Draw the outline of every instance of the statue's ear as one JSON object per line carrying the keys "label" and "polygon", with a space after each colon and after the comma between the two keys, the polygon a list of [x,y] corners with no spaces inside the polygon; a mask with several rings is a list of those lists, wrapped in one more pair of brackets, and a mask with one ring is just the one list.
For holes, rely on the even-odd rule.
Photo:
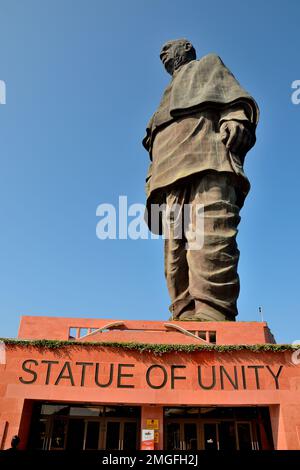
{"label": "statue's ear", "polygon": [[192,45],[190,42],[186,42],[188,43],[185,43],[185,50],[187,51],[191,50],[193,46]]}

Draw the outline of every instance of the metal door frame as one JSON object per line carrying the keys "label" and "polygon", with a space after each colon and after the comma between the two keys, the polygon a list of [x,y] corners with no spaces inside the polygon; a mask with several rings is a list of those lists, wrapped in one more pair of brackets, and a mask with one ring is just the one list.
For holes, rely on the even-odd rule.
{"label": "metal door frame", "polygon": [[180,449],[175,449],[178,450],[186,450],[186,444],[184,432],[184,424],[195,424],[196,426],[197,440],[197,449],[199,449],[200,439],[200,421],[196,419],[184,418],[167,418],[166,420],[165,418],[164,433],[164,441],[166,444],[167,440],[167,425],[175,423],[175,424],[179,424],[179,435]]}
{"label": "metal door frame", "polygon": [[136,448],[138,449],[139,435],[139,424],[140,420],[137,418],[132,418],[120,417],[122,418],[114,417],[105,417],[103,418],[104,422],[104,426],[103,439],[101,445],[104,446],[99,448],[106,451],[107,434],[107,423],[110,422],[119,422],[120,424],[119,437],[119,448],[115,450],[123,450],[124,444],[124,427],[125,423],[129,422],[133,422],[137,424],[136,444]]}

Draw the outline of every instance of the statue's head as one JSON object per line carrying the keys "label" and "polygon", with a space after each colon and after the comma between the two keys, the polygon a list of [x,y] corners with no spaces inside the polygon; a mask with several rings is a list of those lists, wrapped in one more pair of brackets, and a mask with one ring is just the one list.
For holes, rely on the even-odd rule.
{"label": "statue's head", "polygon": [[192,44],[186,39],[178,39],[176,40],[171,40],[166,42],[161,49],[160,58],[167,72],[172,75],[179,67],[191,61],[196,59],[196,52]]}

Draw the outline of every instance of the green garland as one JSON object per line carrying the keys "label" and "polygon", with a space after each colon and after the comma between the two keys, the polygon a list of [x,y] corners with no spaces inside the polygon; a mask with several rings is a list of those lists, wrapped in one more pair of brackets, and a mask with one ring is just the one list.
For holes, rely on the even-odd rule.
{"label": "green garland", "polygon": [[159,344],[127,342],[88,342],[55,340],[32,340],[16,339],[0,338],[0,341],[4,342],[7,347],[23,347],[48,350],[56,350],[64,348],[101,348],[105,347],[119,349],[124,349],[134,351],[154,353],[156,355],[160,355],[172,352],[182,352],[186,353],[212,351],[217,352],[252,351],[253,352],[275,352],[294,351],[298,349],[300,345],[282,344],[274,344],[234,345],[196,344]]}

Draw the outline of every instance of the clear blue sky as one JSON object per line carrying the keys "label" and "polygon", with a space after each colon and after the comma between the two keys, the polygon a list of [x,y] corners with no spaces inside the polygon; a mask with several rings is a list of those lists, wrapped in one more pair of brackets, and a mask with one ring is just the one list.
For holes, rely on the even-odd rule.
{"label": "clear blue sky", "polygon": [[127,195],[129,203],[144,202],[144,181],[149,157],[140,144],[145,125],[169,79],[158,59],[160,47],[168,38],[187,37],[194,43],[199,57],[210,52],[218,53],[246,89],[253,94],[261,107],[261,119],[257,134],[257,145],[248,155],[245,169],[253,186],[243,209],[239,235],[241,292],[239,300],[239,320],[259,320],[258,306],[263,305],[265,318],[280,343],[300,339],[300,320],[299,271],[300,267],[299,218],[300,165],[299,144],[300,105],[296,106],[291,103],[291,82],[300,78],[299,57],[299,25],[300,5],[298,1],[248,1],[232,0],[208,2],[203,0],[188,1],[138,0],[26,0],[0,0],[0,78],[7,84],[7,105],[0,105],[0,181],[1,231],[0,286],[1,336],[16,336],[20,314],[167,320],[169,300],[163,273],[163,241],[139,240],[100,241],[96,237],[96,207],[103,202],[116,203],[119,195]]}

